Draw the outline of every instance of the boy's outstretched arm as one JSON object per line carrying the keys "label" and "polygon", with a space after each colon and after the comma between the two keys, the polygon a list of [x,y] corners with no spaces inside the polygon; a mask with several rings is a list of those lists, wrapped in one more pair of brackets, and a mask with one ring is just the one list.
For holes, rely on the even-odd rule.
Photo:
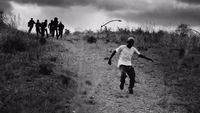
{"label": "boy's outstretched arm", "polygon": [[111,61],[113,57],[116,53],[116,49],[111,55],[108,61],[108,64],[111,65],[113,63]]}
{"label": "boy's outstretched arm", "polygon": [[153,62],[153,60],[152,59],[145,56],[141,54],[139,54],[138,57],[143,58],[149,60]]}

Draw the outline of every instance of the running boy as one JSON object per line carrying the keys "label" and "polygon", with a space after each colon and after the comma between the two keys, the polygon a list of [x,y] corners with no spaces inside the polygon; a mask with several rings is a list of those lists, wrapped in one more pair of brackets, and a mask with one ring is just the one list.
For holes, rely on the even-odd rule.
{"label": "running boy", "polygon": [[133,66],[132,68],[131,58],[132,60],[132,56],[135,52],[140,58],[143,58],[149,60],[153,62],[153,60],[152,59],[147,57],[143,55],[134,47],[133,47],[135,40],[133,37],[129,37],[127,41],[127,45],[122,45],[117,48],[112,54],[109,59],[108,63],[109,65],[113,64],[111,62],[112,57],[117,53],[119,53],[120,54],[117,67],[120,69],[121,73],[121,78],[120,83],[121,81],[120,88],[122,90],[124,89],[124,85],[126,77],[126,75],[128,75],[130,79],[129,87],[128,87],[130,95],[131,94],[133,94],[133,89],[135,82],[135,72]]}

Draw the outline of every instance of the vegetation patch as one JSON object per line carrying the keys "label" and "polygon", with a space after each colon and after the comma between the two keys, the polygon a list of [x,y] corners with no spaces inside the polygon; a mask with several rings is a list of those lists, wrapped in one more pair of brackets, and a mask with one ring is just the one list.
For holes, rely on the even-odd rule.
{"label": "vegetation patch", "polygon": [[70,105],[72,97],[75,95],[77,86],[75,81],[71,77],[72,72],[70,73],[63,73],[63,76],[54,72],[54,68],[59,65],[58,60],[57,53],[51,54],[58,51],[60,47],[54,43],[48,42],[40,44],[41,42],[40,38],[33,34],[29,34],[25,32],[19,31],[15,28],[11,27],[4,23],[0,23],[0,28],[5,28],[0,30],[0,112],[3,113],[59,113],[63,112],[67,113],[70,112]]}

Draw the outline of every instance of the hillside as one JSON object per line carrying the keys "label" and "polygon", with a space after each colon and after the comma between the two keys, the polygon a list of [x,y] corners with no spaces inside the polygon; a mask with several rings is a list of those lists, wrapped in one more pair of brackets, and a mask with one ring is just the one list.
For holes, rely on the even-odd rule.
{"label": "hillside", "polygon": [[[200,65],[199,54],[199,48],[198,44],[199,38],[195,36],[188,38],[187,34],[182,33],[178,34],[165,32],[166,31],[153,32],[138,30],[132,32],[127,30],[120,29],[116,32],[106,31],[99,33],[90,32],[84,33],[76,33],[66,36],[61,40],[57,40],[51,37],[47,39],[47,43],[41,43],[40,37],[21,31],[1,23],[0,34],[0,112],[3,113],[88,113],[199,113],[200,101],[199,94],[200,90],[199,74]],[[121,91],[119,88],[120,73],[116,66],[117,60],[117,55],[113,60],[113,65],[108,65],[107,60],[113,50],[122,44],[126,44],[127,37],[132,35],[136,37],[136,47],[144,54],[154,59],[154,63],[135,57],[133,58],[133,62],[136,73],[136,84],[133,95],[129,94],[127,90],[128,84],[128,78],[126,79],[125,90]]]}
{"label": "hillside", "polygon": [[0,113],[48,113],[69,112],[70,108],[71,99],[76,92],[77,83],[71,78],[77,74],[70,71],[65,69],[64,70],[61,64],[62,62],[59,56],[61,51],[63,51],[61,44],[56,44],[49,40],[46,44],[40,44],[40,37],[38,37],[33,34],[29,34],[25,32],[20,31],[12,27],[5,24],[1,24],[0,29]]}
{"label": "hillside", "polygon": [[135,57],[133,61],[134,67],[136,71],[136,86],[134,89],[134,95],[128,94],[127,87],[129,81],[127,78],[125,91],[121,91],[119,88],[120,73],[116,66],[117,58],[116,56],[113,60],[114,62],[112,66],[107,65],[107,59],[110,55],[112,50],[119,46],[120,44],[110,42],[108,43],[104,40],[96,40],[98,42],[88,43],[87,37],[82,38],[73,36],[68,36],[70,37],[65,37],[66,41],[56,41],[56,43],[60,43],[65,47],[67,51],[63,52],[62,55],[64,60],[63,65],[67,65],[67,68],[69,68],[75,72],[78,72],[78,78],[77,82],[79,83],[78,92],[73,100],[74,104],[72,106],[74,113],[117,113],[115,112],[124,113],[195,113],[199,112],[199,85],[199,81],[198,77],[199,73],[199,56],[195,54],[191,60],[191,56],[186,57],[180,69],[177,69],[179,59],[178,52],[171,52],[169,48],[163,47],[158,48],[154,47],[145,49],[140,49],[142,53],[154,59],[156,61],[152,63],[142,59]]}

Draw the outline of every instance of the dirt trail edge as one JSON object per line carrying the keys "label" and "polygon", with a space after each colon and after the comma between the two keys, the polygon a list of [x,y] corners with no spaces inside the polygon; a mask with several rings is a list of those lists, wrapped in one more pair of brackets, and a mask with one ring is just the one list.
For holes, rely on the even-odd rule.
{"label": "dirt trail edge", "polygon": [[61,53],[67,59],[63,61],[63,65],[69,66],[65,68],[71,68],[72,71],[76,71],[78,74],[78,78],[77,82],[79,83],[78,93],[76,97],[74,97],[72,107],[73,108],[72,112],[77,113],[170,113],[176,112],[174,111],[169,111],[168,107],[164,104],[168,101],[170,97],[166,95],[168,88],[164,84],[162,73],[160,70],[156,70],[156,63],[152,63],[138,58],[134,61],[134,66],[136,73],[136,82],[134,89],[134,94],[129,94],[127,89],[129,81],[129,78],[126,79],[125,90],[121,91],[119,88],[120,80],[120,74],[116,66],[117,58],[118,57],[114,57],[112,66],[109,66],[104,58],[110,56],[110,51],[119,45],[113,44],[105,44],[101,40],[94,44],[89,44],[85,41],[81,40],[65,41],[57,41],[57,43],[61,43],[68,51]]}

